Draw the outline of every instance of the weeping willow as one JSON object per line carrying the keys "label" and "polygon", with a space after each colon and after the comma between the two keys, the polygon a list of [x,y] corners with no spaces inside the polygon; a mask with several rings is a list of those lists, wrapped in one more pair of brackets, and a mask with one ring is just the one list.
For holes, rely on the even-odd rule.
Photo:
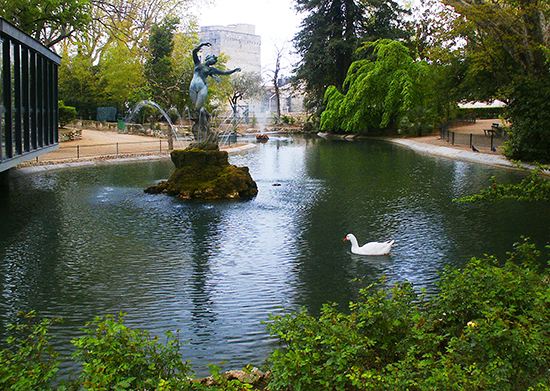
{"label": "weeping willow", "polygon": [[384,39],[365,44],[360,50],[374,50],[374,59],[370,58],[356,61],[350,66],[344,85],[345,93],[340,92],[334,85],[326,89],[325,98],[326,107],[321,117],[321,130],[327,131],[362,132],[368,130],[381,130],[393,127],[412,110],[425,104],[426,98],[425,93],[426,89],[425,85],[428,66],[425,62],[415,61],[406,47],[401,42]]}

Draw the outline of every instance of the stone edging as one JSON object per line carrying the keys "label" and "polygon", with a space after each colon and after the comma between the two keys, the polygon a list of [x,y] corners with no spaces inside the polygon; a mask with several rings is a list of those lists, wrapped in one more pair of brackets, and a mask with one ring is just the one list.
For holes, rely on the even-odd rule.
{"label": "stone edging", "polygon": [[[520,170],[531,170],[537,167],[533,165],[524,163],[519,164],[510,161],[501,155],[496,155],[457,149],[449,147],[441,146],[418,142],[411,139],[398,139],[385,137],[387,138],[380,138],[380,140],[403,146],[411,149],[417,152],[451,159],[489,165],[504,168]],[[544,175],[550,175],[550,173],[544,173]]]}

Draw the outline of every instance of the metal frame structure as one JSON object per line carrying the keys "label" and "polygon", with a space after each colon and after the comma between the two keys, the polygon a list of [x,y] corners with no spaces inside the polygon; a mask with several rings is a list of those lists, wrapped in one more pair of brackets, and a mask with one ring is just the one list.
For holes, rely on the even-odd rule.
{"label": "metal frame structure", "polygon": [[4,20],[0,18],[0,172],[5,171],[17,165],[58,148],[58,67],[61,62],[61,58],[46,47],[28,35]]}

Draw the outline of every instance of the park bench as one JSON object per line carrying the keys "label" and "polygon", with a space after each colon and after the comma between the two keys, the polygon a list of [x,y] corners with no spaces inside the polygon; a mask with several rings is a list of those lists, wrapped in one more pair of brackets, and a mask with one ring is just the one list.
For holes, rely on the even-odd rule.
{"label": "park bench", "polygon": [[493,123],[490,129],[483,129],[486,136],[487,135],[501,135],[503,132],[503,130],[499,123]]}

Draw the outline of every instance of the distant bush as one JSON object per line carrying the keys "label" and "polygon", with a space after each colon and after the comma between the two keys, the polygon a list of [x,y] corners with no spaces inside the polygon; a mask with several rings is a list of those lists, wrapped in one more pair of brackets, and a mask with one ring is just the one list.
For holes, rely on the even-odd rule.
{"label": "distant bush", "polygon": [[290,125],[294,124],[296,122],[295,118],[286,115],[282,115],[281,117],[281,121],[283,124]]}
{"label": "distant bush", "polygon": [[59,101],[58,103],[59,119],[59,125],[62,127],[75,120],[77,115],[77,112],[75,107],[67,106],[66,107],[63,101]]}
{"label": "distant bush", "polygon": [[548,274],[538,274],[537,258],[541,254],[527,241],[517,245],[509,260],[501,267],[495,258],[472,259],[463,270],[447,268],[438,285],[440,293],[431,297],[423,293],[418,294],[408,282],[387,290],[372,286],[362,291],[363,300],[350,304],[349,313],[340,312],[332,305],[325,305],[318,319],[303,313],[273,317],[269,326],[272,334],[278,336],[284,347],[276,350],[270,358],[271,370],[271,388],[275,390],[478,390],[546,390],[550,385],[550,290]]}

